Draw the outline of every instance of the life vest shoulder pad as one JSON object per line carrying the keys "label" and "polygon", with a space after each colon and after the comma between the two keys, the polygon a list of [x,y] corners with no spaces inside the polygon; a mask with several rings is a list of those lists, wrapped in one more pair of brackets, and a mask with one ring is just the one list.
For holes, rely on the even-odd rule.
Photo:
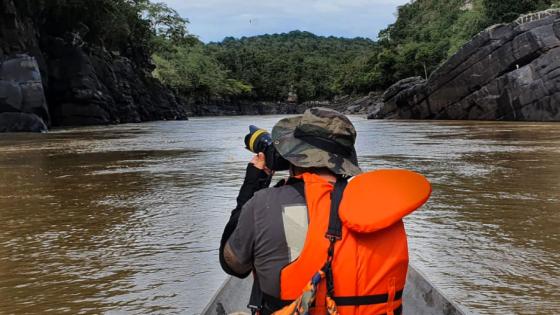
{"label": "life vest shoulder pad", "polygon": [[339,215],[342,222],[350,230],[361,233],[371,233],[389,227],[424,204],[428,199],[431,193],[431,186],[428,180],[422,175],[412,171],[401,169],[386,169],[372,171],[358,175],[351,180],[345,190],[339,211]]}

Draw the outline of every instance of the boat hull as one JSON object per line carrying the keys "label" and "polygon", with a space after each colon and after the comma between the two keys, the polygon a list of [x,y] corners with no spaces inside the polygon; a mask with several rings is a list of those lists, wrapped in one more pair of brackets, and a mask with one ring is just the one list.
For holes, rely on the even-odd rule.
{"label": "boat hull", "polygon": [[[439,314],[448,315],[460,315],[467,314],[459,306],[447,298],[436,288],[427,279],[418,269],[411,265],[408,270],[406,286],[403,295],[403,315],[435,315]],[[239,312],[248,313],[247,304],[251,290],[252,282],[252,278],[241,279],[230,277],[223,284],[208,304],[201,314],[204,315],[224,315]]]}

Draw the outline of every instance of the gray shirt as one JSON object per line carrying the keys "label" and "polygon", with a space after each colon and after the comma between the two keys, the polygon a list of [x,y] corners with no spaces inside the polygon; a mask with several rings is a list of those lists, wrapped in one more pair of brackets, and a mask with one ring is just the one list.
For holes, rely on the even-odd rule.
{"label": "gray shirt", "polygon": [[279,297],[280,289],[280,273],[282,268],[297,258],[305,240],[308,222],[308,214],[305,199],[292,185],[283,186],[259,190],[242,208],[237,227],[228,240],[228,246],[241,264],[249,268],[254,268],[262,291],[272,296]]}

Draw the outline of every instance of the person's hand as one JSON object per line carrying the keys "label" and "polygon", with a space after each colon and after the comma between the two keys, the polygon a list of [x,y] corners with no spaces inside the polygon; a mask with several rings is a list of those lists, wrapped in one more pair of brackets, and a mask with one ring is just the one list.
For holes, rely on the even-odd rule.
{"label": "person's hand", "polygon": [[261,152],[254,156],[250,162],[252,164],[258,169],[265,171],[268,175],[270,175],[274,172],[266,166],[266,161],[264,153]]}

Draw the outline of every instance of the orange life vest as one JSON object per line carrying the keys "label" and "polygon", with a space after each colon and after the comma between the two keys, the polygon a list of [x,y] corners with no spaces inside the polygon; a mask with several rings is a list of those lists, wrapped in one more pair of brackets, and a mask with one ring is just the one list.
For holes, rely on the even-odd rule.
{"label": "orange life vest", "polygon": [[[357,175],[347,184],[339,209],[339,216],[342,223],[342,238],[335,243],[332,270],[334,285],[334,299],[341,315],[358,314],[394,314],[399,313],[409,260],[406,236],[402,218],[426,202],[431,192],[431,184],[421,175],[407,170],[380,170]],[[309,224],[305,242],[299,257],[282,269],[280,279],[280,299],[285,300],[293,300],[298,297],[309,280],[325,263],[330,242],[325,236],[329,224],[332,184],[318,175],[307,173],[302,175],[305,185],[305,194],[308,210]],[[314,308],[312,314],[326,314],[325,303],[326,287],[323,283],[318,289]]]}

